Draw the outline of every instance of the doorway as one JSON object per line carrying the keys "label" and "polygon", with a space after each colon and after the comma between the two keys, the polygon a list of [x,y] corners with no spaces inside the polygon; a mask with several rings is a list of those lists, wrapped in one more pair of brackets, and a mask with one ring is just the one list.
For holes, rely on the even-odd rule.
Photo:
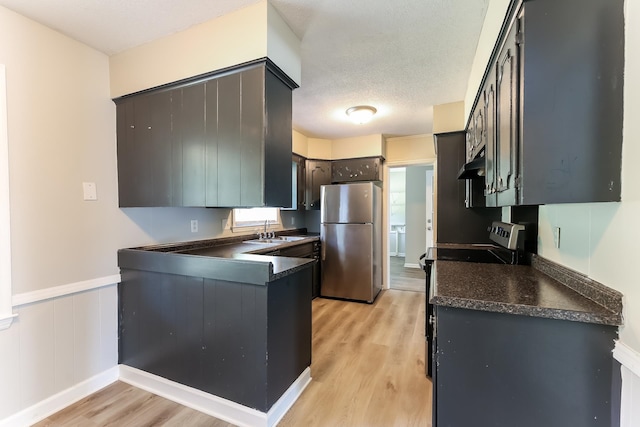
{"label": "doorway", "polygon": [[419,267],[419,258],[433,242],[432,217],[432,187],[433,165],[420,165],[393,166],[389,167],[387,231],[388,255],[388,288],[393,289],[420,292],[425,292],[425,274]]}

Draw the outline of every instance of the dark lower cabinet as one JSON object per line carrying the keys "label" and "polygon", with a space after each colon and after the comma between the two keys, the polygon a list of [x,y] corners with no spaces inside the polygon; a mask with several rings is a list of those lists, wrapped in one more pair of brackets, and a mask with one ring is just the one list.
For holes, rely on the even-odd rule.
{"label": "dark lower cabinet", "polygon": [[268,411],[287,389],[311,363],[311,287],[303,284],[310,283],[312,271],[309,267],[263,285],[209,279],[205,278],[127,269],[122,269],[122,282],[118,285],[119,303],[119,362],[264,412]]}
{"label": "dark lower cabinet", "polygon": [[433,399],[434,427],[473,427],[564,427],[573,426],[611,427],[619,408],[612,407],[612,402],[619,401],[619,388],[615,392],[615,384],[619,384],[620,372],[613,369],[612,351],[618,328],[611,326],[437,306],[436,310],[436,349],[433,364]]}

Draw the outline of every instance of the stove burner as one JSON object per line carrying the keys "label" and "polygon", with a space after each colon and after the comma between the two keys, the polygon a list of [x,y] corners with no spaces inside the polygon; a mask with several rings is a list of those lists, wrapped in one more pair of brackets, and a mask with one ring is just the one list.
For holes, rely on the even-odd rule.
{"label": "stove burner", "polygon": [[[460,261],[464,262],[487,263],[493,263],[504,264],[511,263],[511,254],[505,254],[497,248],[493,249],[474,249],[452,248],[437,248],[436,255],[436,260]],[[505,255],[509,255],[508,259],[504,259]]]}

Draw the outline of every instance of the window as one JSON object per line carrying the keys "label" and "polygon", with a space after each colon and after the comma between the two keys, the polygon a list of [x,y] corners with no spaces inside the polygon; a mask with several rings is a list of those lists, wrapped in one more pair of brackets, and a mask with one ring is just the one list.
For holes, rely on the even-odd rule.
{"label": "window", "polygon": [[235,228],[265,226],[266,223],[269,226],[277,225],[281,223],[280,219],[279,208],[252,208],[248,209],[233,209],[233,216],[232,227]]}
{"label": "window", "polygon": [[6,75],[5,66],[0,63],[0,330],[8,328],[11,324],[13,317],[12,309],[11,268],[11,254],[9,192],[9,169],[8,148],[6,82]]}

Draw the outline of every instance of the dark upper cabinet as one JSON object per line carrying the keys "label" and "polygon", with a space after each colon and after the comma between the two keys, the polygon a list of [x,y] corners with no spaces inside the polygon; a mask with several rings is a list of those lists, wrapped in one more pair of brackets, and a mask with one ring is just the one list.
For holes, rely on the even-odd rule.
{"label": "dark upper cabinet", "polygon": [[118,158],[119,200],[120,206],[171,206],[173,202],[171,187],[174,177],[172,169],[171,106],[172,92],[164,92],[126,100],[117,107]]}
{"label": "dark upper cabinet", "polygon": [[331,163],[331,183],[344,183],[362,181],[381,181],[382,157],[364,157],[358,158],[334,160]]}
{"label": "dark upper cabinet", "polygon": [[496,100],[496,138],[495,142],[496,152],[494,171],[494,183],[498,206],[508,206],[517,204],[516,185],[516,177],[518,154],[518,105],[519,59],[517,37],[519,29],[519,19],[512,23],[499,54],[496,65]]}
{"label": "dark upper cabinet", "polygon": [[297,210],[305,210],[305,200],[306,178],[306,159],[303,157],[294,153],[292,156],[292,187],[292,204],[291,208]]}
{"label": "dark upper cabinet", "polygon": [[267,61],[259,61],[253,64],[146,92],[117,99],[118,168],[120,207],[153,206],[179,206],[218,207],[291,206],[291,91],[296,85]]}
{"label": "dark upper cabinet", "polygon": [[176,140],[182,149],[182,202],[179,206],[205,206],[206,196],[205,192],[207,177],[206,169],[207,159],[205,155],[207,151],[205,105],[206,85],[202,83],[181,89],[181,103],[176,106],[179,112],[172,122]]}
{"label": "dark upper cabinet", "polygon": [[[485,80],[477,98],[477,103],[486,102],[487,143],[485,148],[487,205],[496,204],[500,206],[613,201],[619,201],[621,188],[622,112],[624,49],[623,0],[553,0],[517,1],[513,0],[485,73]],[[495,80],[495,95],[493,107],[486,91]],[[477,125],[473,113],[469,118],[467,130],[473,130]],[[495,144],[491,142],[490,128],[495,125]]]}
{"label": "dark upper cabinet", "polygon": [[496,188],[496,140],[497,126],[496,115],[496,79],[495,68],[492,68],[487,79],[483,90],[486,124],[485,165],[484,187],[485,201],[487,207],[493,207],[497,206]]}
{"label": "dark upper cabinet", "polygon": [[307,210],[320,210],[320,186],[331,184],[331,161],[327,160],[314,160],[308,159],[306,162],[306,178],[305,201]]}

